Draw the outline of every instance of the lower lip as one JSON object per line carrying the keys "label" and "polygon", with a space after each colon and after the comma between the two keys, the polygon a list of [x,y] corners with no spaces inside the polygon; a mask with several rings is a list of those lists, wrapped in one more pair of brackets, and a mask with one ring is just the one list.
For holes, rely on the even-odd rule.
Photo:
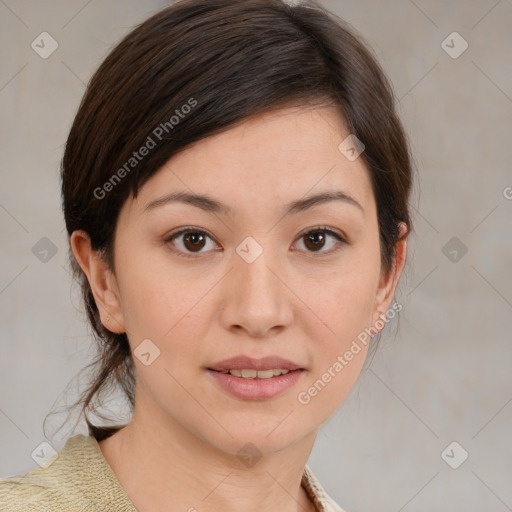
{"label": "lower lip", "polygon": [[224,390],[238,398],[246,400],[262,400],[274,398],[293,386],[301,376],[304,370],[299,370],[291,371],[284,375],[277,376],[266,379],[236,377],[228,373],[223,373],[211,370],[207,371]]}

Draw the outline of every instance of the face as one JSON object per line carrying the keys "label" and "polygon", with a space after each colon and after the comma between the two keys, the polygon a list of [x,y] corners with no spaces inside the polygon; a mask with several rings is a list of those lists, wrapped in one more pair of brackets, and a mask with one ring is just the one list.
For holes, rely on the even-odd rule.
{"label": "face", "polygon": [[[115,278],[109,312],[120,329],[111,329],[128,333],[137,372],[136,406],[144,409],[147,420],[171,430],[182,429],[226,453],[235,453],[250,441],[263,453],[271,453],[294,444],[313,432],[342,404],[359,375],[367,353],[369,337],[362,336],[390,306],[398,276],[386,276],[381,270],[377,212],[369,175],[361,158],[351,161],[337,148],[349,134],[337,109],[325,108],[287,108],[261,114],[234,128],[198,142],[171,158],[140,190],[138,197],[127,199],[119,215],[115,241]],[[208,196],[201,199],[171,198],[172,193]],[[306,201],[319,194],[331,194],[331,200]]]}

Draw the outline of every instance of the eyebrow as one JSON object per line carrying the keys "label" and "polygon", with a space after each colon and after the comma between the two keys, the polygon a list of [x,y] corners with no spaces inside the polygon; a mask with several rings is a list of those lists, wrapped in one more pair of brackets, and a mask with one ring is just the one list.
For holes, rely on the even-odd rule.
{"label": "eyebrow", "polygon": [[[197,207],[205,211],[215,213],[221,213],[227,215],[233,215],[233,209],[227,205],[211,197],[204,195],[180,191],[168,194],[146,204],[144,208],[145,213],[159,207],[176,202],[187,204]],[[360,203],[346,192],[338,190],[334,191],[328,191],[294,201],[285,206],[284,215],[296,214],[305,211],[318,205],[333,201],[341,201],[354,206],[361,210],[364,215],[364,210]]]}

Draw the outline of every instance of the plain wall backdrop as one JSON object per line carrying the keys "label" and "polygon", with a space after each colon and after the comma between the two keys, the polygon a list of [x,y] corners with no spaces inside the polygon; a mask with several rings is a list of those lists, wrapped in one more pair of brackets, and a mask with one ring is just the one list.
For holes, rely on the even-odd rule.
{"label": "plain wall backdrop", "polygon": [[[512,511],[512,340],[510,322],[512,314],[512,138],[512,1],[364,0],[325,0],[321,3],[352,24],[371,46],[394,85],[400,112],[410,139],[417,170],[412,201],[415,230],[408,243],[408,262],[395,299],[403,305],[399,320],[387,325],[374,359],[368,362],[348,400],[321,428],[309,463],[320,481],[337,502],[349,512]],[[66,437],[44,438],[42,421],[48,412],[65,404],[64,388],[70,383],[68,402],[77,395],[74,377],[95,355],[76,287],[72,285],[67,264],[67,240],[60,204],[59,165],[66,137],[89,78],[109,51],[131,28],[165,6],[167,1],[33,0],[0,0],[1,65],[0,69],[1,155],[0,213],[1,245],[0,286],[0,478],[21,474],[37,466],[31,455],[45,440],[58,452]],[[59,47],[45,59],[53,44]],[[83,424],[76,432],[87,433]]]}

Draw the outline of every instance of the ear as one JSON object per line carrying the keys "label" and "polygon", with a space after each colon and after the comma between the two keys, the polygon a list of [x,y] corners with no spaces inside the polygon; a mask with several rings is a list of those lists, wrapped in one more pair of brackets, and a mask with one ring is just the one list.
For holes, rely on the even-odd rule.
{"label": "ear", "polygon": [[380,280],[376,295],[376,299],[372,325],[375,325],[380,316],[387,312],[394,296],[395,290],[402,272],[405,264],[407,251],[407,227],[405,223],[401,222],[399,226],[399,240],[396,245],[396,258],[392,268],[386,276],[382,274]]}
{"label": "ear", "polygon": [[87,278],[97,306],[99,311],[103,326],[110,331],[116,333],[121,333],[125,332],[125,325],[121,307],[120,296],[116,278],[113,272],[109,269],[107,264],[97,251],[92,249],[89,235],[84,230],[77,230],[72,233],[70,240],[71,247],[75,257]]}

